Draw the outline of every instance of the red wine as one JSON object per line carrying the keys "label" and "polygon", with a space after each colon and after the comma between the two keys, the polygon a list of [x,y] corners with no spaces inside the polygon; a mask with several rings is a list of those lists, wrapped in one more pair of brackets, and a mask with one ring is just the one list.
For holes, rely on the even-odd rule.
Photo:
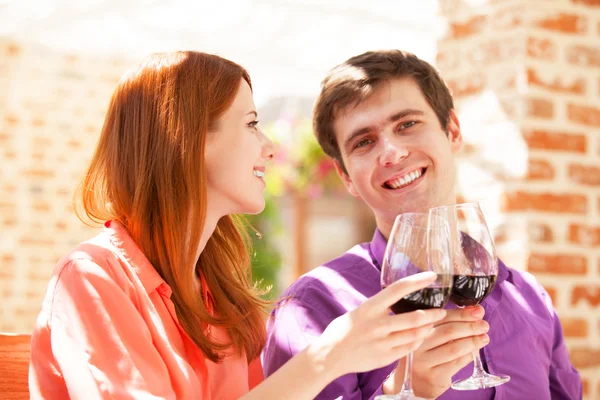
{"label": "red wine", "polygon": [[434,288],[428,287],[414,292],[401,299],[391,306],[391,310],[396,314],[411,312],[422,309],[441,308],[446,304],[450,290],[451,289],[446,287]]}
{"label": "red wine", "polygon": [[473,306],[481,303],[491,292],[494,286],[496,279],[496,275],[453,275],[453,286],[450,298],[451,301],[458,306]]}

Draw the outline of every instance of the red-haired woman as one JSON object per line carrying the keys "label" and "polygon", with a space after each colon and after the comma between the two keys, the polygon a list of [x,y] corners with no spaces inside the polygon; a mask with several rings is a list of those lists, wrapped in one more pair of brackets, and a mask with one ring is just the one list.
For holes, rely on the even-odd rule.
{"label": "red-haired woman", "polygon": [[434,322],[442,318],[445,311],[436,310],[391,316],[388,307],[406,294],[429,284],[433,278],[426,274],[393,285],[348,314],[334,321],[319,340],[262,383],[250,371],[265,342],[264,314],[265,304],[257,297],[250,279],[246,235],[236,222],[236,214],[260,212],[263,208],[265,164],[274,157],[275,147],[259,129],[250,78],[241,66],[220,57],[198,52],[177,52],[150,56],[137,69],[122,78],[111,100],[97,147],[81,188],[79,200],[87,218],[105,224],[102,234],[84,242],[60,260],[55,269],[32,338],[32,359],[30,367],[30,390],[32,399],[240,399],[311,399],[335,377],[386,365],[417,347]]}

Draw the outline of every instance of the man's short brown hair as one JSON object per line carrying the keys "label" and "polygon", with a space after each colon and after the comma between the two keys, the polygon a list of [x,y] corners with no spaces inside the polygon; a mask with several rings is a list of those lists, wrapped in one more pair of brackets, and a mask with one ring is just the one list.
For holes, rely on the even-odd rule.
{"label": "man's short brown hair", "polygon": [[415,80],[428,103],[435,112],[441,126],[445,130],[448,123],[450,112],[453,108],[453,100],[448,88],[434,67],[425,61],[412,54],[398,50],[385,50],[383,51],[370,51],[351,58],[342,64],[332,69],[322,83],[321,90],[316,102],[313,117],[313,128],[317,139],[326,154],[335,159],[345,171],[340,149],[333,126],[336,117],[349,107],[355,107],[368,98],[380,85],[393,79],[410,77]]}

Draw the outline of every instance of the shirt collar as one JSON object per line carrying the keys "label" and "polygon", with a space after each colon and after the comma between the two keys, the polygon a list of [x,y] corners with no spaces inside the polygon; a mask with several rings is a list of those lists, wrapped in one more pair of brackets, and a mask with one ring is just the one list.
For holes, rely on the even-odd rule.
{"label": "shirt collar", "polygon": [[376,228],[371,242],[369,244],[369,250],[373,263],[381,273],[383,258],[384,254],[387,243],[387,241],[382,234],[378,228]]}
{"label": "shirt collar", "polygon": [[120,222],[114,220],[105,222],[104,229],[108,236],[111,242],[130,265],[133,270],[138,276],[148,295],[162,285],[168,288],[168,286],[149,261],[135,242],[126,229]]}

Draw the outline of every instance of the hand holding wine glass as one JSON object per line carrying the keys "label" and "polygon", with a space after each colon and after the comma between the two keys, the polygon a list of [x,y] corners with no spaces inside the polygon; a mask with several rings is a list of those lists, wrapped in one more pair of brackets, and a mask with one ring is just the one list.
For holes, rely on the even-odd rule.
{"label": "hand holding wine glass", "polygon": [[[450,230],[450,246],[453,262],[453,282],[450,300],[459,307],[474,306],[482,303],[485,298],[491,293],[495,284],[498,272],[498,263],[493,240],[480,207],[477,203],[464,203],[454,205],[437,207],[430,210],[429,214],[446,220]],[[510,380],[509,376],[501,375],[497,376],[487,373],[484,369],[478,352],[474,352],[474,373],[470,378],[452,383],[452,388],[456,390],[474,390],[488,388],[504,384]]]}

